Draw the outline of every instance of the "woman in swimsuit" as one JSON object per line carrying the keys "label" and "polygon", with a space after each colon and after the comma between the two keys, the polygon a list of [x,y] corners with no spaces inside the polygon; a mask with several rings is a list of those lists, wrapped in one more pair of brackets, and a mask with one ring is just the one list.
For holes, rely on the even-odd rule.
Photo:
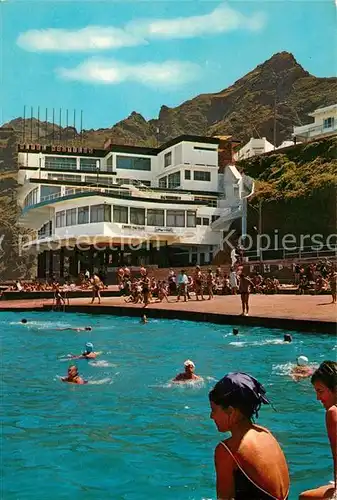
{"label": "woman in swimsuit", "polygon": [[219,443],[215,450],[216,486],[218,500],[287,500],[289,491],[289,478],[288,467],[283,453],[275,437],[266,429],[254,424],[253,417],[258,416],[258,412],[262,404],[270,404],[265,395],[265,389],[257,380],[247,374],[240,372],[236,373],[230,373],[218,382],[209,394],[211,409],[211,416],[220,432],[231,432],[231,437]]}
{"label": "woman in swimsuit", "polygon": [[337,480],[337,363],[333,361],[324,361],[312,375],[311,380],[316,392],[317,398],[322,404],[326,410],[326,427],[331,447],[334,466],[334,485],[327,485],[316,489],[303,492],[299,498],[300,500],[319,499],[328,499],[337,498],[337,492],[336,488]]}

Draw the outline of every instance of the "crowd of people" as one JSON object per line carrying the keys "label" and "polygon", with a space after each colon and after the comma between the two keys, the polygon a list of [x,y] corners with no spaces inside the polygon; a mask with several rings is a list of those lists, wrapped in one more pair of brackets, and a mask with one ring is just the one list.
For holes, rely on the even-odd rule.
{"label": "crowd of people", "polygon": [[[246,316],[249,312],[249,293],[268,294],[277,293],[280,289],[280,282],[276,277],[268,278],[256,272],[252,277],[245,274],[243,264],[231,268],[229,274],[223,273],[221,267],[217,267],[215,271],[211,268],[203,271],[200,266],[196,266],[193,273],[188,274],[183,268],[177,275],[173,268],[169,270],[166,280],[158,280],[153,276],[149,276],[147,269],[141,266],[139,276],[132,276],[130,269],[126,266],[120,268],[117,272],[117,279],[120,292],[124,297],[126,302],[138,304],[143,303],[145,308],[153,301],[158,302],[167,301],[165,302],[185,300],[183,301],[193,300],[212,300],[215,295],[233,295],[240,294],[242,302],[242,314]],[[327,268],[328,274],[325,275],[326,290],[331,292],[333,301],[336,302],[337,274],[332,266]],[[305,270],[301,268],[300,284],[306,276]],[[318,268],[317,271],[317,280],[323,279]],[[297,289],[302,293],[301,285],[299,284]],[[310,265],[311,270],[314,266],[316,265]]]}
{"label": "crowd of people", "polygon": [[[249,275],[245,273],[243,264],[239,263],[230,268],[230,273],[224,272],[221,267],[204,269],[197,265],[192,272],[187,272],[183,269],[177,273],[174,269],[169,270],[166,279],[158,279],[154,275],[150,276],[148,270],[142,265],[135,276],[126,265],[118,269],[116,274],[118,287],[121,294],[127,303],[142,304],[146,307],[152,302],[202,300],[212,300],[215,295],[240,295],[242,303],[242,314],[246,316],[249,312],[249,293],[260,294],[275,294],[282,290],[282,286],[276,277],[267,277],[258,272]],[[18,281],[6,289],[6,291],[31,292],[52,291],[54,295],[53,307],[57,309],[65,308],[69,303],[69,292],[90,290],[92,294],[91,304],[97,300],[101,304],[101,291],[108,288],[106,284],[106,274],[98,272],[92,274],[88,270],[80,274],[76,282],[69,279],[58,280],[54,277],[49,280]],[[315,294],[331,291],[332,302],[336,303],[337,287],[337,273],[332,263],[326,260],[304,266],[294,264],[294,279],[292,284],[285,285],[300,295],[308,291]]]}

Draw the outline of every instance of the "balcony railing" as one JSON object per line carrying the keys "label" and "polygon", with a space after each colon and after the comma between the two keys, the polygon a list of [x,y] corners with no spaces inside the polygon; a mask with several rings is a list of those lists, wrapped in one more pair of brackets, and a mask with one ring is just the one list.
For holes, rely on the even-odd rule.
{"label": "balcony railing", "polygon": [[317,126],[311,125],[311,124],[298,127],[294,127],[293,137],[294,136],[298,136],[313,137],[319,135],[325,134],[329,134],[335,132],[337,132],[337,122],[336,122],[329,127],[324,127],[323,125]]}

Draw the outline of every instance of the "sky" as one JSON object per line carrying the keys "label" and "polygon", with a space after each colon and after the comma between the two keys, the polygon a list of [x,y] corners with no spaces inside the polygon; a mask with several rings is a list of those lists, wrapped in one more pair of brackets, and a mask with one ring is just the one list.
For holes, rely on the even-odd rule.
{"label": "sky", "polygon": [[231,1],[189,0],[80,1],[48,0],[0,0],[1,108],[0,120],[2,124],[22,115],[26,104],[26,116],[30,114],[31,107],[36,118],[39,105],[41,119],[45,119],[46,107],[50,122],[53,108],[59,121],[59,109],[62,109],[62,125],[65,126],[67,108],[71,125],[76,109],[76,125],[79,130],[79,116],[83,110],[83,129],[109,127],[136,111],[148,119],[157,117],[162,105],[173,107],[200,94],[216,92],[226,88],[277,52],[290,51],[306,70],[317,76],[336,76],[337,58],[336,4],[334,0]]}

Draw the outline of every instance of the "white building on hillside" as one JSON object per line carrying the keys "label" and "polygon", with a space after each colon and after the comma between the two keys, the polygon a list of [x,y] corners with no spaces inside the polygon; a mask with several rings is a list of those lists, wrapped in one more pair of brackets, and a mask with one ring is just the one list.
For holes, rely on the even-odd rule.
{"label": "white building on hillside", "polygon": [[221,247],[223,232],[228,230],[234,220],[239,219],[244,229],[246,224],[245,199],[254,191],[254,183],[249,177],[240,174],[234,166],[219,165],[220,138],[181,136],[158,148],[112,145],[102,150],[59,146],[19,145],[19,202],[22,207],[21,224],[36,231],[36,238],[26,246],[38,254],[38,277],[43,278],[54,274],[61,277],[69,274],[75,276],[81,271],[88,269],[92,272],[102,267],[111,270],[124,263],[129,265],[152,264],[163,267],[193,264],[208,264]]}
{"label": "white building on hillside", "polygon": [[306,125],[294,127],[293,136],[297,141],[305,142],[307,141],[325,137],[336,134],[337,132],[337,104],[317,109],[314,112],[307,114],[315,119],[312,123]]}
{"label": "white building on hillside", "polygon": [[236,153],[235,160],[240,160],[248,158],[265,153],[271,151],[275,149],[273,145],[264,137],[262,138],[251,138],[248,143],[244,146]]}

